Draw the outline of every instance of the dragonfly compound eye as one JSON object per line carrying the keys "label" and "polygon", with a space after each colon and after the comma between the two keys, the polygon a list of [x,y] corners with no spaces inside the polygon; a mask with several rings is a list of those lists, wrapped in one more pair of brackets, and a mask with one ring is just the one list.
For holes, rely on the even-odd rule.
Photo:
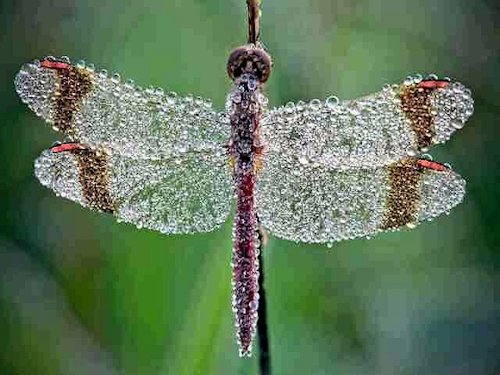
{"label": "dragonfly compound eye", "polygon": [[230,55],[227,66],[228,73],[232,80],[234,80],[244,74],[251,74],[257,77],[261,83],[265,83],[268,79],[270,75],[272,66],[272,61],[270,55],[262,49],[257,47],[247,45],[236,48]]}

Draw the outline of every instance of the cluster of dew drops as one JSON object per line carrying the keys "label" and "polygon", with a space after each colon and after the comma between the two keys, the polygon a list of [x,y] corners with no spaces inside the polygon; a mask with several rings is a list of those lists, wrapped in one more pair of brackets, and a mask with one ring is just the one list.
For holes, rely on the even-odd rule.
{"label": "cluster of dew drops", "polygon": [[[450,86],[445,89],[437,89],[431,96],[432,113],[435,117],[436,135],[433,143],[441,143],[447,140],[453,132],[463,127],[466,121],[473,114],[473,103],[471,91],[459,82],[454,82],[448,77],[440,79],[434,73],[425,77],[418,75],[406,77],[402,84],[384,85],[381,94],[387,96],[380,98],[377,93],[371,96],[376,101],[380,99],[394,98],[395,108],[399,108],[400,102],[398,94],[402,88],[416,85],[424,80],[438,81],[437,80],[450,82]],[[423,204],[423,210],[429,210],[429,213],[420,213],[418,220],[430,220],[441,213],[448,214],[450,209],[462,200],[465,190],[465,182],[452,172],[443,180],[429,178],[422,180],[427,193],[432,190],[443,192],[440,197],[434,196],[441,204],[431,202]],[[350,101],[342,102],[335,96],[330,96],[324,101],[313,99],[308,103],[300,101],[296,104],[289,102],[285,106],[272,111],[276,122],[282,122],[281,118],[287,118],[295,121],[299,112],[304,119],[310,114],[317,113],[321,111],[343,111],[345,106]],[[413,157],[418,156],[425,159],[433,160],[428,153],[420,154],[420,152],[428,152],[428,149],[417,150],[408,147],[405,155]],[[306,165],[310,163],[309,158],[298,156],[299,164]],[[408,121],[400,110],[397,116],[401,117],[402,121]],[[408,228],[413,228],[417,225],[417,221],[407,224]],[[328,247],[332,247],[334,242],[327,242]],[[350,115],[356,116],[358,114],[350,110]],[[374,234],[370,234],[365,237],[369,239]],[[444,166],[451,170],[449,163]],[[405,125],[406,130],[410,127]],[[410,132],[409,136],[413,138]],[[442,195],[446,193],[447,197]]]}

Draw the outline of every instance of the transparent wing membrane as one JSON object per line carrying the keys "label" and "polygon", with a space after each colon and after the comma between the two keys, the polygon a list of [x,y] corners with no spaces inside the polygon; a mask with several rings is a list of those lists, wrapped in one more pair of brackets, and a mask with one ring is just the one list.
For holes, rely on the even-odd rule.
{"label": "transparent wing membrane", "polygon": [[21,98],[33,111],[71,139],[88,145],[92,148],[106,147],[128,157],[158,159],[182,154],[188,151],[206,151],[223,152],[229,136],[229,124],[214,111],[210,102],[198,97],[188,96],[180,97],[173,93],[165,93],[160,89],[143,89],[131,83],[122,83],[118,74],[108,77],[106,70],[96,74],[92,65],[71,65],[67,59],[62,59],[63,63],[50,60],[37,61],[24,65],[16,77],[15,82],[16,90]]}
{"label": "transparent wing membrane", "polygon": [[[416,76],[396,85],[387,85],[379,92],[354,100],[339,101],[336,97],[304,103],[290,104],[265,113],[260,130],[265,150],[257,187],[257,207],[261,221],[272,233],[282,238],[305,242],[328,242],[366,236],[433,218],[449,210],[463,199],[465,182],[449,168],[413,157],[437,143],[446,142],[457,129],[461,129],[473,112],[473,102],[470,91],[459,83],[430,76],[425,79]],[[160,89],[143,89],[130,83],[123,83],[117,74],[108,77],[106,72],[95,73],[93,66],[81,64],[72,65],[67,58],[39,60],[24,66],[15,78],[16,89],[22,100],[37,114],[72,141],[44,152],[35,162],[35,172],[40,181],[59,195],[90,208],[113,213],[120,220],[165,233],[188,233],[212,230],[225,221],[229,211],[233,194],[231,171],[226,159],[230,128],[227,116],[215,112],[208,101],[190,96],[180,97],[173,93],[166,94]]]}
{"label": "transparent wing membrane", "polygon": [[410,158],[392,165],[373,168],[357,168],[331,169],[319,164],[305,166],[297,162],[295,158],[287,155],[280,157],[269,156],[258,182],[257,204],[260,220],[271,233],[282,238],[300,242],[323,243],[373,235],[381,231],[396,229],[405,225],[412,226],[423,220],[430,219],[448,211],[462,200],[465,190],[465,181],[450,169],[445,167],[435,170],[419,166],[419,159]]}
{"label": "transparent wing membrane", "polygon": [[226,220],[231,204],[233,192],[230,171],[226,158],[216,155],[197,153],[186,153],[182,157],[163,160],[132,159],[116,154],[111,155],[87,150],[80,150],[55,153],[46,149],[35,162],[35,174],[42,184],[51,189],[58,195],[79,203],[85,207],[111,212],[121,221],[132,223],[141,228],[147,228],[167,234],[180,233],[206,232],[215,229]]}
{"label": "transparent wing membrane", "polygon": [[473,102],[470,91],[458,82],[439,81],[436,76],[426,81],[419,77],[408,79],[400,85],[386,86],[379,92],[354,100],[338,101],[337,97],[330,97],[325,101],[313,100],[309,103],[291,103],[268,112],[263,120],[262,134],[270,153],[274,155],[287,155],[295,158],[303,164],[312,164],[317,163],[336,168],[374,166],[390,164],[407,156],[426,150],[435,143],[445,142],[458,129],[462,127],[473,111]]}

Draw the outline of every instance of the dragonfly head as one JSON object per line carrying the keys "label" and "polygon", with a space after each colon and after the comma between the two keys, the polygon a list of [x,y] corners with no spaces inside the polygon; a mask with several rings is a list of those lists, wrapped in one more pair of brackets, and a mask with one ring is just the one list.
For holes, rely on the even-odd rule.
{"label": "dragonfly head", "polygon": [[239,47],[232,51],[229,57],[227,68],[228,74],[233,81],[243,74],[251,74],[257,77],[261,83],[265,83],[268,79],[270,75],[272,67],[272,61],[270,55],[260,47],[252,45],[245,45]]}

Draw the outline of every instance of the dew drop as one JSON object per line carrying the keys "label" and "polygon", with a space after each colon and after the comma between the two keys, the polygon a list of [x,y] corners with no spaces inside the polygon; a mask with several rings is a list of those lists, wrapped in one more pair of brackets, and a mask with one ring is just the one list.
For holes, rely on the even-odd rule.
{"label": "dew drop", "polygon": [[237,92],[236,92],[232,95],[232,99],[233,103],[237,104],[241,103],[242,97],[241,99],[241,94]]}
{"label": "dew drop", "polygon": [[170,92],[166,94],[167,103],[171,104],[171,105],[175,103],[177,99],[177,94],[174,92]]}
{"label": "dew drop", "polygon": [[300,156],[298,159],[299,163],[303,165],[307,165],[309,162],[308,158],[304,156]]}
{"label": "dew drop", "polygon": [[118,73],[113,73],[112,78],[111,76],[111,80],[115,83],[119,83],[121,79],[120,74]]}
{"label": "dew drop", "polygon": [[249,304],[249,308],[254,311],[256,311],[257,310],[259,305],[259,301],[257,300],[253,301],[252,300]]}
{"label": "dew drop", "polygon": [[423,154],[422,153],[421,158],[426,160],[433,161],[433,157],[429,154],[425,153],[427,154]]}
{"label": "dew drop", "polygon": [[411,86],[413,83],[413,77],[409,76],[403,81],[403,85],[407,86]]}
{"label": "dew drop", "polygon": [[309,106],[311,110],[316,111],[320,109],[322,105],[321,101],[318,99],[314,99],[310,101]]}
{"label": "dew drop", "polygon": [[326,106],[331,109],[338,105],[339,103],[339,98],[336,96],[329,96],[326,100]]}
{"label": "dew drop", "polygon": [[256,89],[257,85],[257,81],[252,79],[248,81],[248,89],[252,91],[254,91]]}

